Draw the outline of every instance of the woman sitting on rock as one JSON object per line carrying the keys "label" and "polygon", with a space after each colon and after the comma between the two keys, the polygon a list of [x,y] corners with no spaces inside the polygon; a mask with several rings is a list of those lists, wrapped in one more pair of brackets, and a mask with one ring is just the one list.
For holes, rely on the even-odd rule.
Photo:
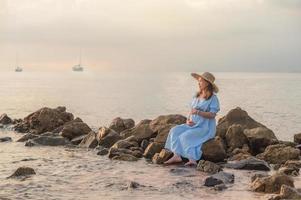
{"label": "woman sitting on rock", "polygon": [[191,104],[191,110],[188,118],[186,124],[177,125],[170,130],[165,146],[165,148],[173,152],[173,157],[163,163],[165,164],[169,164],[182,162],[182,157],[190,159],[184,166],[192,165],[196,165],[198,163],[196,161],[200,159],[202,154],[201,148],[203,143],[204,143],[210,139],[215,137],[216,131],[216,122],[215,118],[216,114],[220,109],[218,97],[215,95],[218,91],[218,87],[214,84],[215,78],[210,72],[206,72],[201,75],[194,73],[191,74],[194,78],[198,80],[199,91],[197,93],[193,98]]}

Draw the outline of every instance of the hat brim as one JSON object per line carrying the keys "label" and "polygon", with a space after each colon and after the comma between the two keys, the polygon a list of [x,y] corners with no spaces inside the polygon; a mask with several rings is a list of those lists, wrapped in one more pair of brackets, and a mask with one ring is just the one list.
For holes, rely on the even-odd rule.
{"label": "hat brim", "polygon": [[191,76],[197,80],[199,80],[200,77],[206,80],[207,81],[212,84],[214,92],[217,93],[218,93],[219,89],[217,85],[209,80],[205,77],[199,74],[195,73],[191,73]]}

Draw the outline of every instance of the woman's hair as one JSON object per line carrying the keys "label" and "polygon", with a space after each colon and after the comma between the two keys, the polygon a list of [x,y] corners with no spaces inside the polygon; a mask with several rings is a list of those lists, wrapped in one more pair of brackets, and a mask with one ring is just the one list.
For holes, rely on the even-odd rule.
{"label": "woman's hair", "polygon": [[[206,101],[208,99],[213,95],[214,89],[212,84],[206,80],[205,80],[208,84],[205,90],[207,90],[209,93],[209,95],[205,97]],[[199,91],[196,93],[196,97],[199,97],[201,93],[201,91]]]}

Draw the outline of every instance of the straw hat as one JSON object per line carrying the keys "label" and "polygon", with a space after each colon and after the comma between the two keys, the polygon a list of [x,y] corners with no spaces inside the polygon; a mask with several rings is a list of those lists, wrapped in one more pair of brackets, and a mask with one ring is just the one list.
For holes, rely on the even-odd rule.
{"label": "straw hat", "polygon": [[200,77],[204,79],[210,83],[212,84],[214,92],[217,93],[219,90],[216,84],[214,83],[215,79],[214,75],[209,72],[205,72],[201,75],[200,75],[196,73],[191,73],[191,76],[195,78],[197,80],[199,80]]}

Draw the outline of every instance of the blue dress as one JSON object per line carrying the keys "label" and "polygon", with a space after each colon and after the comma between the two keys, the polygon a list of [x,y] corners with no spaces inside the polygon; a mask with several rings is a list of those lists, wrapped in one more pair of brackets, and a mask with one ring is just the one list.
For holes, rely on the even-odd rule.
{"label": "blue dress", "polygon": [[[202,144],[211,139],[215,137],[216,131],[216,118],[209,119],[195,114],[191,116],[191,120],[195,123],[192,127],[186,124],[177,125],[170,130],[165,144],[165,148],[181,156],[189,159],[198,160],[201,158],[202,154],[202,149],[201,151]],[[198,98],[195,95],[190,103],[191,109],[193,108],[204,111],[216,113],[220,110],[219,101],[215,93],[207,100]]]}

